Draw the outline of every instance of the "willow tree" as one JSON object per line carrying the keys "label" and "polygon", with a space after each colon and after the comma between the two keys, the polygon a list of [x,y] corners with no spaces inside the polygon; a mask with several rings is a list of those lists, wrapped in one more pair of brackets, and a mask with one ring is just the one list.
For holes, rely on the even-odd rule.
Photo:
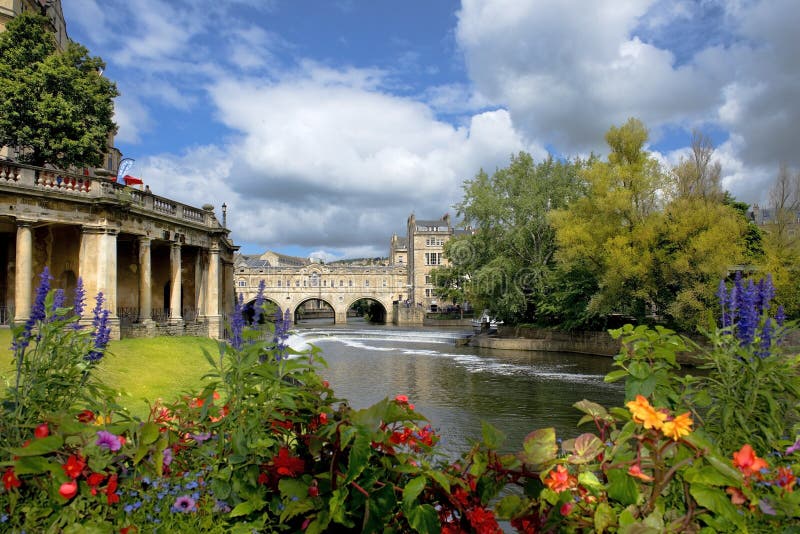
{"label": "willow tree", "polygon": [[22,13],[7,24],[6,31],[0,34],[0,145],[14,148],[19,161],[39,165],[49,163],[59,168],[91,166],[100,166],[103,162],[108,137],[116,128],[113,119],[113,98],[118,95],[115,85],[101,75],[106,64],[99,58],[90,56],[86,48],[70,41],[64,50],[58,50],[54,35],[47,27],[49,23],[46,17],[29,13]]}

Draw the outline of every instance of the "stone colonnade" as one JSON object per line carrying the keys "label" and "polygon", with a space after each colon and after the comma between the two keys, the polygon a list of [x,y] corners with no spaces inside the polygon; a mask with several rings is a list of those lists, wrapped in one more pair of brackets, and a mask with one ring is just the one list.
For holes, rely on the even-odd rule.
{"label": "stone colonnade", "polygon": [[[120,339],[120,323],[117,313],[117,236],[119,232],[116,228],[102,225],[83,225],[79,250],[79,275],[82,279],[89,300],[101,292],[105,299],[104,307],[110,311],[109,320],[112,331],[112,339]],[[33,221],[18,219],[16,234],[14,312],[14,323],[23,323],[29,318],[32,309],[33,289]],[[198,255],[200,319],[206,323],[209,337],[217,339],[221,336],[220,293],[221,289],[219,244],[215,240],[203,256],[203,262]],[[152,270],[151,259],[152,239],[148,236],[139,236],[138,273],[139,271],[138,296],[140,320],[145,327],[154,332],[155,323],[152,319]],[[170,246],[170,282],[169,325],[181,326],[183,322],[181,307],[181,242],[172,242]],[[94,306],[87,302],[87,310]]]}

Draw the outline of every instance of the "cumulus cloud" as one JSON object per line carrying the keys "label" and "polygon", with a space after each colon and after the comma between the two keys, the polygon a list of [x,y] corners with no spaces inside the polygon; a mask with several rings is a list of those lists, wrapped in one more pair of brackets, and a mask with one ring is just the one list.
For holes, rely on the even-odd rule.
{"label": "cumulus cloud", "polygon": [[461,128],[438,120],[429,105],[379,91],[376,73],[350,69],[335,71],[308,63],[304,73],[295,73],[283,82],[270,82],[258,79],[234,79],[213,84],[210,91],[220,121],[237,134],[227,145],[197,148],[179,157],[166,155],[148,160],[145,173],[160,187],[179,192],[183,201],[203,204],[210,189],[228,204],[229,224],[239,241],[261,244],[264,248],[291,245],[323,249],[331,254],[386,255],[391,232],[403,233],[407,216],[414,210],[421,217],[439,217],[460,199],[462,181],[473,176],[481,166],[490,170],[506,164],[511,153],[525,149],[544,157],[544,148],[527,144],[515,130],[506,110],[487,111],[474,116]]}
{"label": "cumulus cloud", "polygon": [[569,154],[603,149],[602,138],[608,127],[636,115],[658,134],[660,128],[687,128],[705,124],[730,133],[728,142],[719,148],[729,166],[723,168],[728,186],[747,200],[756,201],[764,183],[779,161],[800,165],[800,154],[796,149],[797,125],[800,121],[800,59],[794,52],[800,13],[793,0],[740,2],[674,2],[651,0],[620,2],[609,0],[592,2],[557,0],[463,0],[456,34],[476,89],[496,105],[507,106],[515,125],[533,139],[547,141],[559,152]]}

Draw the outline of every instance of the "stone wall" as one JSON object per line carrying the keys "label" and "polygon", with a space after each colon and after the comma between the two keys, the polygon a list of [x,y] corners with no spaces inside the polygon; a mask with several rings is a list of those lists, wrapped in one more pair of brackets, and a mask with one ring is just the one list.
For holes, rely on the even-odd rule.
{"label": "stone wall", "polygon": [[498,336],[476,336],[471,339],[470,345],[478,347],[505,350],[519,350],[561,352],[570,352],[608,356],[614,356],[619,352],[620,342],[613,339],[607,332],[566,332],[525,327],[509,327],[501,326],[498,331]]}

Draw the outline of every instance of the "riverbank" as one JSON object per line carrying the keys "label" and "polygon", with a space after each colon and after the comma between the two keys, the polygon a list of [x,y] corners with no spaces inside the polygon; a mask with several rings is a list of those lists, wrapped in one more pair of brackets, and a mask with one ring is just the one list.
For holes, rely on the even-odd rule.
{"label": "riverbank", "polygon": [[471,337],[468,344],[474,347],[498,350],[510,350],[556,352],[566,352],[605,356],[614,356],[619,353],[620,342],[614,339],[606,332],[567,332],[526,327],[501,326],[496,336],[482,334]]}

